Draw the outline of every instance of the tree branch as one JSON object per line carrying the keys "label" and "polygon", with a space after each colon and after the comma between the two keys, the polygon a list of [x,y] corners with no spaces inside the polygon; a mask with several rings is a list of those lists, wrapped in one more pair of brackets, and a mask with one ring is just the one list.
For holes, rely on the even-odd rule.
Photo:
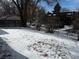
{"label": "tree branch", "polygon": [[19,11],[21,9],[19,5],[16,1],[12,0],[14,4],[15,4]]}

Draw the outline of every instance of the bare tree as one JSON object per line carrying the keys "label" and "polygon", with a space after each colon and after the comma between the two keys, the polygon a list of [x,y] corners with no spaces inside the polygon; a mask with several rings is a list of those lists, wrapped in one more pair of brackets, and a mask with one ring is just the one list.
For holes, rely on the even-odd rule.
{"label": "bare tree", "polygon": [[[32,0],[12,0],[16,6],[19,12],[22,24],[23,27],[26,27],[27,25],[27,6],[30,1],[34,1]],[[35,0],[36,1],[36,5],[40,0]]]}
{"label": "bare tree", "polygon": [[4,0],[0,1],[1,3],[1,5],[5,12],[3,13],[7,14],[10,14],[10,5],[8,1],[2,1]]}
{"label": "bare tree", "polygon": [[16,6],[18,10],[20,15],[21,21],[22,26],[24,27],[28,26],[26,25],[27,19],[27,11],[26,13],[27,7],[27,2],[29,2],[29,0],[15,0],[17,1],[13,0],[12,1]]}

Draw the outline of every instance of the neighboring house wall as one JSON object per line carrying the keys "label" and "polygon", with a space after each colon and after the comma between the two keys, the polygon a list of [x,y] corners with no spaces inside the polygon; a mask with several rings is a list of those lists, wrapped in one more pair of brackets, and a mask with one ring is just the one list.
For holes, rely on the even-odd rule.
{"label": "neighboring house wall", "polygon": [[0,18],[0,27],[20,27],[21,25],[21,21],[19,17],[18,16],[14,16],[6,17],[7,16]]}

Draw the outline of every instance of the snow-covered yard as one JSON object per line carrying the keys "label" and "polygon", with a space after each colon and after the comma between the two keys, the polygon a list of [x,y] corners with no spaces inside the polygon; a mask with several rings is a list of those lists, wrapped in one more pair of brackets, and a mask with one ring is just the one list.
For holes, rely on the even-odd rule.
{"label": "snow-covered yard", "polygon": [[[12,54],[13,55],[13,59],[79,59],[79,42],[75,40],[72,40],[70,38],[66,38],[66,37],[60,36],[60,34],[57,35],[54,35],[54,34],[48,34],[48,33],[45,33],[40,31],[35,31],[35,30],[27,29],[27,28],[3,29],[2,27],[0,31],[0,36],[2,38],[2,40],[4,40],[13,50],[26,57],[25,58],[21,58],[21,56],[18,55],[13,52],[13,54]],[[13,55],[14,53],[15,55]],[[15,56],[16,55],[16,57]],[[59,36],[58,35],[59,35]]]}

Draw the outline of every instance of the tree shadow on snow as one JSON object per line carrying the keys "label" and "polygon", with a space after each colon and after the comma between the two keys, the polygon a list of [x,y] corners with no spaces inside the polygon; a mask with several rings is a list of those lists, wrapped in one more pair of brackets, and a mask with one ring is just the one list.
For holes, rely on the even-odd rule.
{"label": "tree shadow on snow", "polygon": [[[1,56],[0,57],[0,59],[2,58],[3,59],[30,59],[28,57],[24,56],[11,48],[1,37],[0,40],[0,55],[3,55]],[[2,53],[1,54],[1,52],[2,52]]]}
{"label": "tree shadow on snow", "polygon": [[0,29],[0,35],[3,35],[8,34],[6,31]]}

